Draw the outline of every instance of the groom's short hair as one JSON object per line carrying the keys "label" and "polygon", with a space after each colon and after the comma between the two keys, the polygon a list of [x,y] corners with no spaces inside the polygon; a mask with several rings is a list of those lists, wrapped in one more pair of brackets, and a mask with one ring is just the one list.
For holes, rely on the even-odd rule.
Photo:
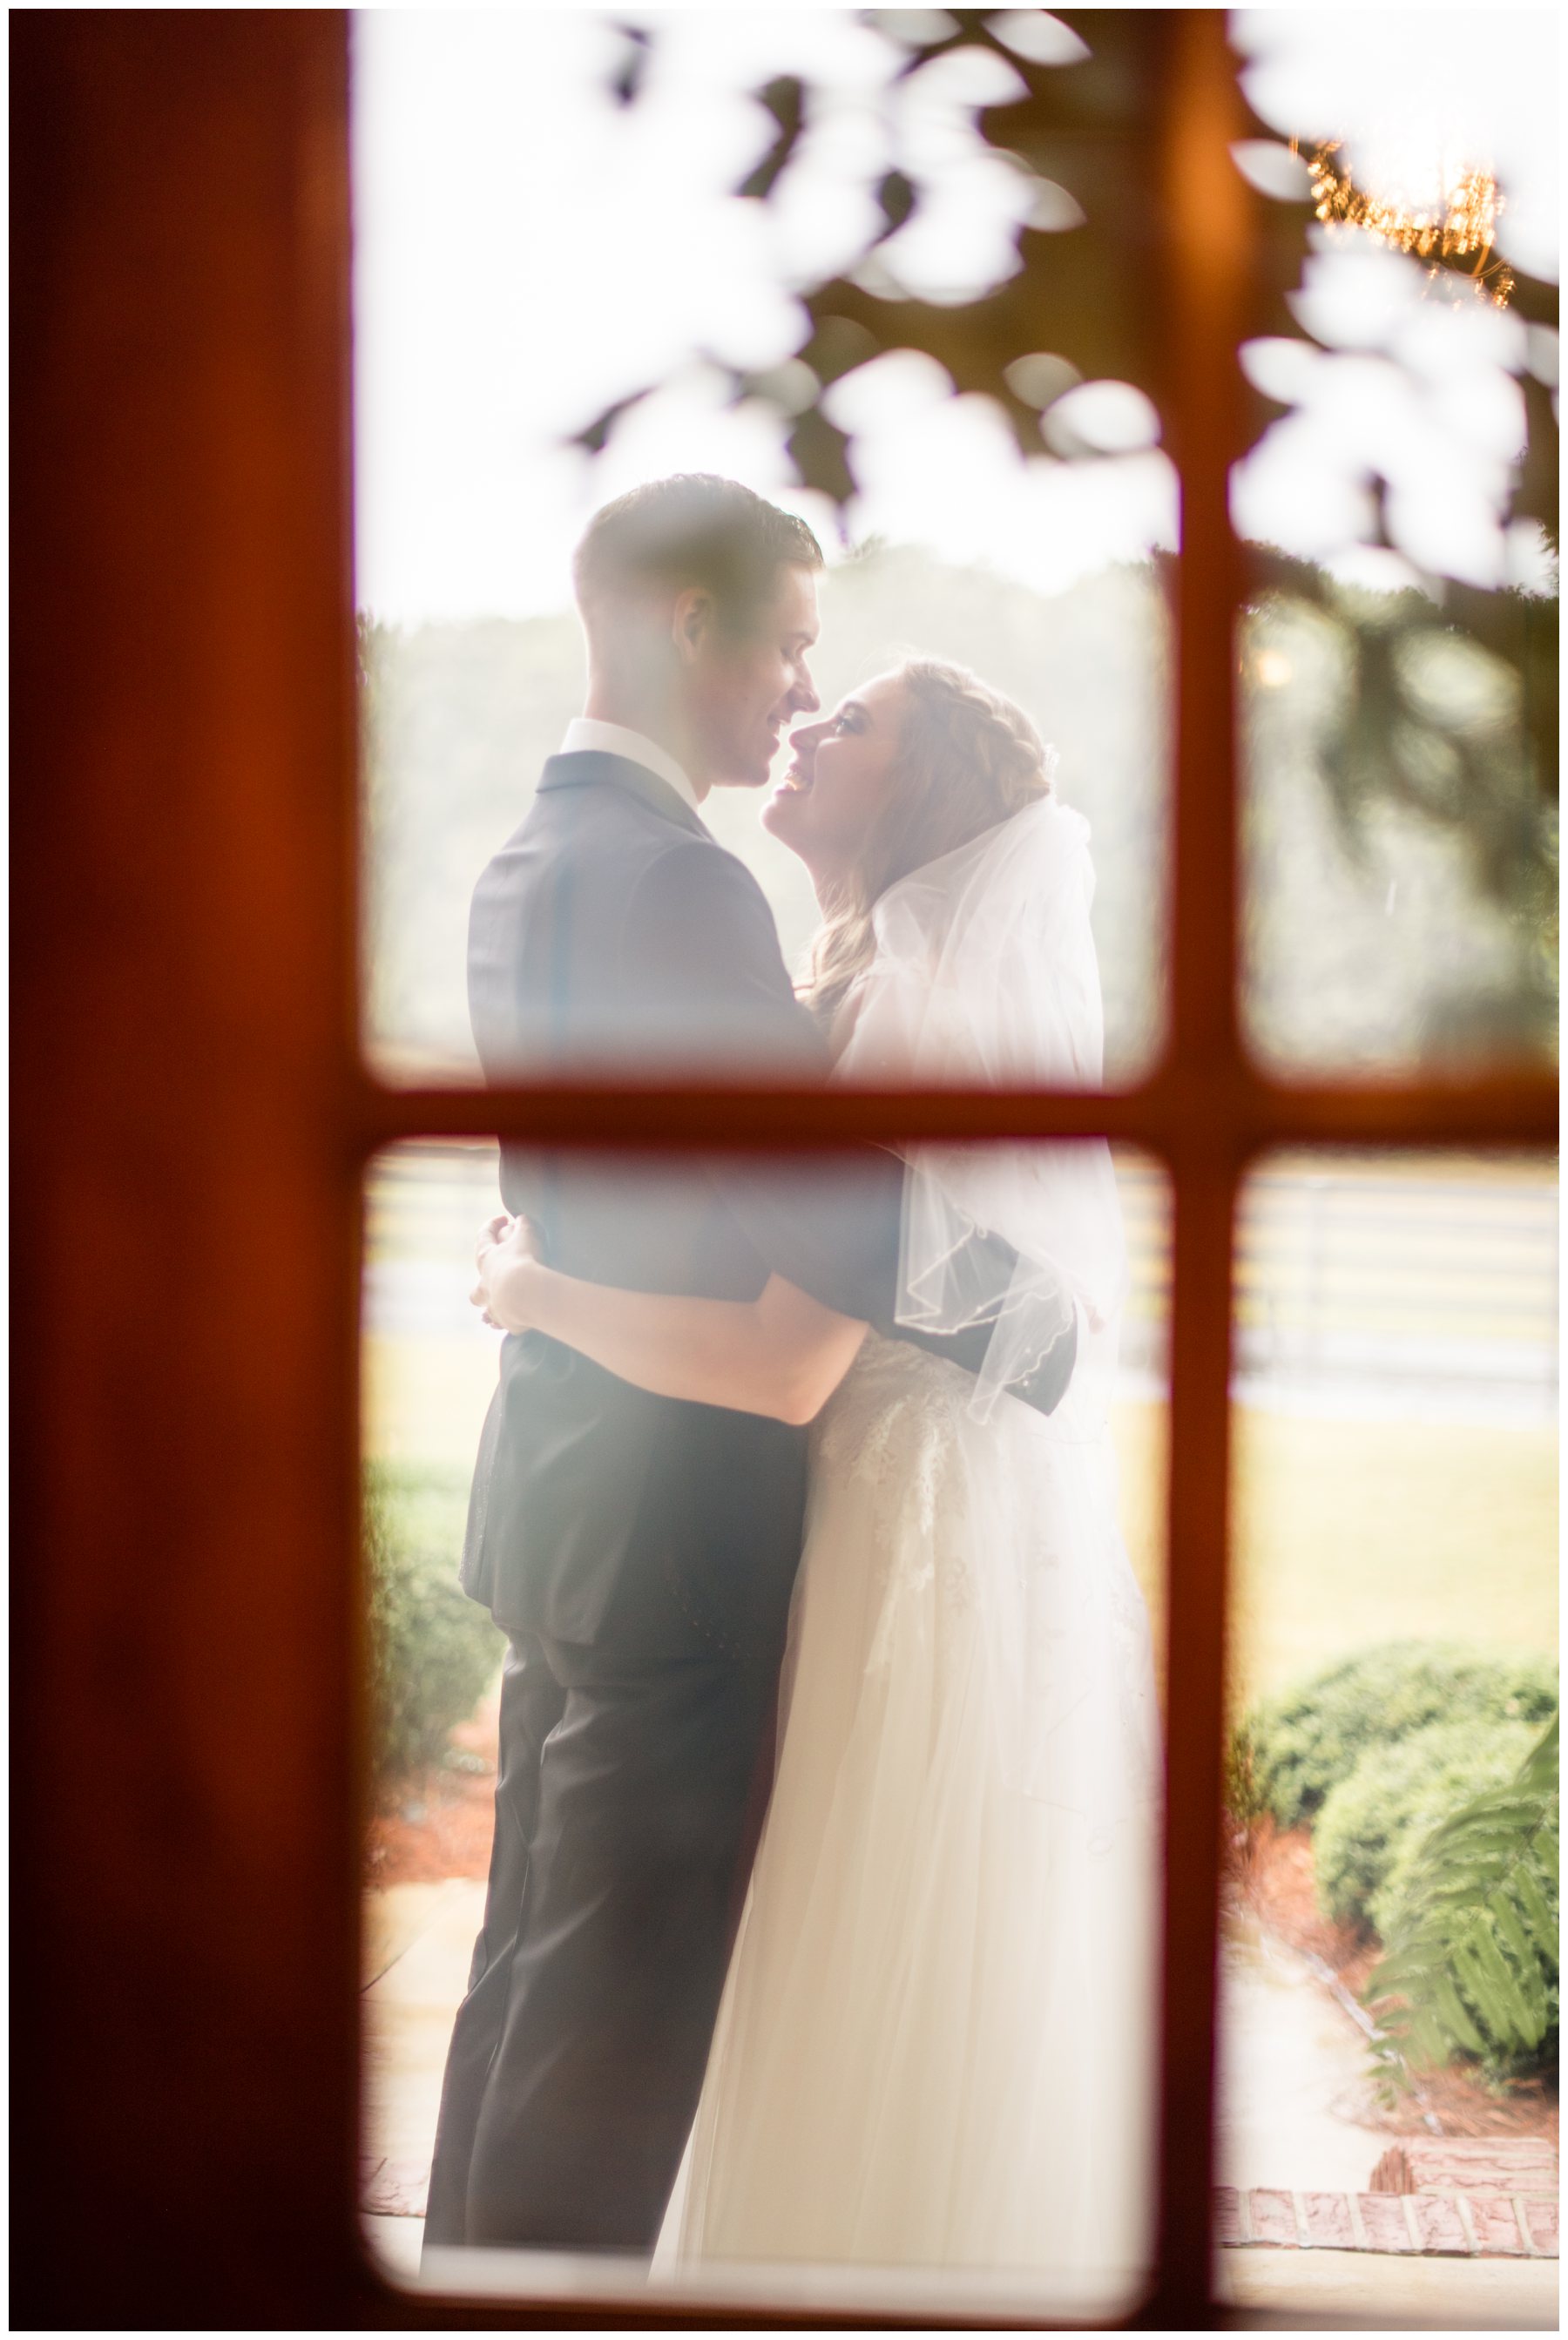
{"label": "groom's short hair", "polygon": [[728,625],[743,627],[773,595],[781,566],[791,564],[815,570],[824,567],[821,547],[809,526],[736,481],[710,474],[681,474],[642,484],[601,508],[591,519],[573,558],[573,583],[578,603],[586,615],[597,602],[655,586],[700,587],[712,593],[719,617]]}

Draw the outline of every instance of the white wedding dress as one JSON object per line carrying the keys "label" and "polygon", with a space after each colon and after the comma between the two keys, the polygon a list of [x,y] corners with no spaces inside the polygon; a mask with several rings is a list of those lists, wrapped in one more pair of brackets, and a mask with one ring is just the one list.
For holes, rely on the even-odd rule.
{"label": "white wedding dress", "polygon": [[[1049,1418],[911,1344],[873,1335],[813,1428],[807,1533],[785,1661],[777,1776],[685,2162],[655,2260],[665,2277],[695,2260],[1030,2271],[1114,2312],[1147,2259],[1158,1734],[1146,1611],[1116,1527],[1115,1467],[1103,1401],[1115,1310],[1083,1264],[1121,1268],[1108,1153],[1100,1145],[919,1153],[906,1218],[907,1321],[959,1317],[964,1304],[939,1297],[940,1236],[924,1237],[948,1204],[1006,1234],[1024,1255],[997,1339],[1036,1349],[1058,1324],[1064,1275],[1080,1326],[1080,1367],[1065,1403]],[[953,907],[987,872],[973,848],[925,874],[937,911],[917,919],[900,977],[898,920],[914,880],[885,899],[880,957],[843,1068],[858,1078],[931,1068],[929,1016],[910,1026],[909,1001],[943,990],[941,1070],[976,1076],[973,1054],[955,1061],[951,1008],[980,971],[990,994],[999,923],[988,916],[985,971],[952,953]],[[1067,864],[1087,901],[1083,825],[1054,805],[1021,838],[1001,831],[1004,880],[1038,888],[1040,850]],[[1039,1235],[1068,1221],[1077,1267]],[[1037,938],[1027,921],[1020,938],[1039,977]],[[1084,1043],[1097,1049],[1097,978]],[[997,910],[997,868],[979,897]]]}

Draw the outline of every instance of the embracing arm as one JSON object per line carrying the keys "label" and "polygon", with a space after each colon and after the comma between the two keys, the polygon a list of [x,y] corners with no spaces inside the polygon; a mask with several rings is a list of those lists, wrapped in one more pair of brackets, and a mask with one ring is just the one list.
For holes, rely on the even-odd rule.
{"label": "embracing arm", "polygon": [[867,1325],[824,1306],[775,1274],[756,1301],[733,1302],[640,1293],[595,1284],[551,1269],[533,1255],[525,1222],[518,1221],[497,1241],[481,1241],[480,1284],[473,1296],[491,1320],[511,1333],[537,1330],[581,1353],[618,1377],[657,1394],[770,1416],[797,1425],[812,1420],[848,1371],[866,1335]]}

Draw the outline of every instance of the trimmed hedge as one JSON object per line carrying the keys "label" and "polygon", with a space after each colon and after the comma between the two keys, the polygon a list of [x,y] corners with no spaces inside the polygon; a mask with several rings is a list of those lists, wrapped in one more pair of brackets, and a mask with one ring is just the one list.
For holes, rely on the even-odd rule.
{"label": "trimmed hedge", "polygon": [[1338,1921],[1382,1932],[1412,1859],[1433,1828],[1481,1792],[1503,1785],[1515,1774],[1540,1732],[1528,1722],[1467,1720],[1429,1725],[1392,1744],[1373,1744],[1350,1773],[1331,1789],[1315,1818],[1313,1840],[1316,1889],[1321,1906]]}
{"label": "trimmed hedge", "polygon": [[467,1504],[467,1475],[383,1464],[367,1468],[364,1489],[364,1519],[372,1681],[373,1771],[382,1794],[438,1759],[452,1724],[468,1718],[498,1668],[506,1644],[486,1611],[463,1594],[457,1580]]}
{"label": "trimmed hedge", "polygon": [[1348,1780],[1369,1750],[1396,1744],[1438,1723],[1543,1725],[1557,1710],[1557,1670],[1551,1659],[1534,1654],[1487,1654],[1459,1644],[1407,1641],[1381,1644],[1341,1661],[1255,1710],[1238,1730],[1230,1754],[1228,1782],[1237,1819],[1251,1819],[1269,1811],[1282,1829],[1311,1820],[1337,1784]]}

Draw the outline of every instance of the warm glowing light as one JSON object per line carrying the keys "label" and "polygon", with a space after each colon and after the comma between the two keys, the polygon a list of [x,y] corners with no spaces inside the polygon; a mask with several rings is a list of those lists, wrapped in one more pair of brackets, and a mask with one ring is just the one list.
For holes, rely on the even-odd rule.
{"label": "warm glowing light", "polygon": [[1365,193],[1334,158],[1340,151],[1339,141],[1318,144],[1307,159],[1314,208],[1320,222],[1362,229],[1390,247],[1432,263],[1428,274],[1435,280],[1440,263],[1472,259],[1471,280],[1497,307],[1505,306],[1515,282],[1509,269],[1492,259],[1496,223],[1504,203],[1491,171],[1471,165],[1444,174],[1440,193],[1431,204],[1417,208]]}
{"label": "warm glowing light", "polygon": [[1259,685],[1267,689],[1277,689],[1288,684],[1292,679],[1293,669],[1289,659],[1282,651],[1265,648],[1257,653],[1255,662],[1255,676]]}

